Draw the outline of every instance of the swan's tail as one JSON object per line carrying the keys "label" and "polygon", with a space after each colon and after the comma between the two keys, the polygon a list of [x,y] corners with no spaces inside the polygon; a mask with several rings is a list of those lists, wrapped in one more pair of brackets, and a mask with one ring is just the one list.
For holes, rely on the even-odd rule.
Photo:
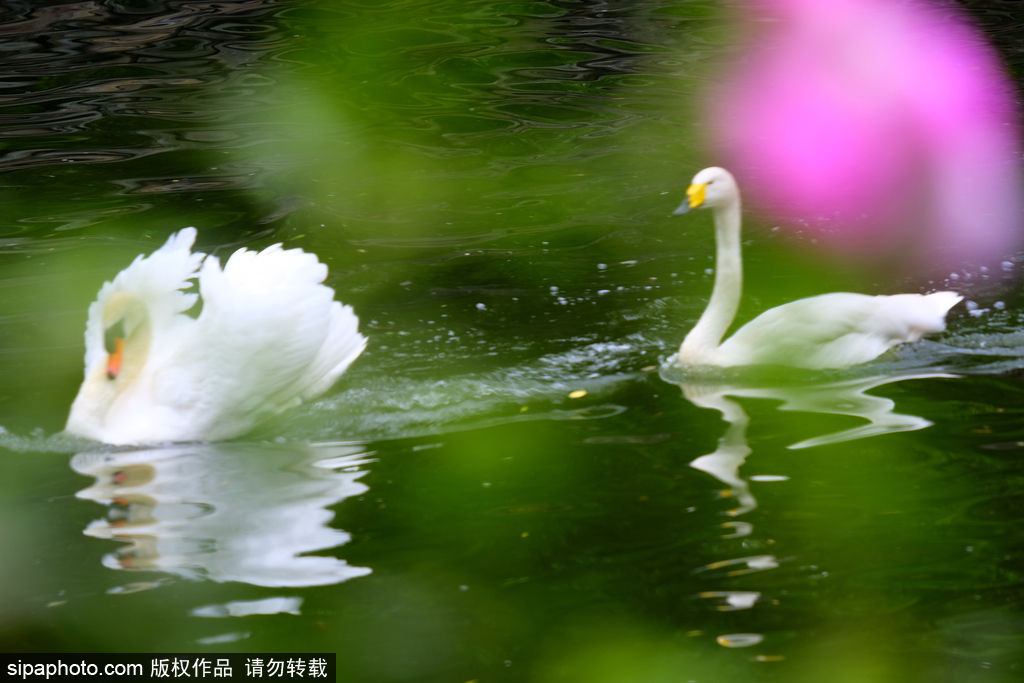
{"label": "swan's tail", "polygon": [[945,316],[951,308],[963,299],[963,296],[951,291],[941,291],[925,295],[924,299],[934,306],[934,313],[942,317],[943,323],[943,327],[939,331],[944,330],[944,326]]}
{"label": "swan's tail", "polygon": [[899,342],[916,342],[926,335],[946,331],[946,315],[951,308],[964,298],[960,295],[950,291],[942,291],[925,295],[915,294],[901,294],[882,297],[887,303],[885,309],[878,313],[889,317],[893,329],[883,328],[890,331],[892,340]]}

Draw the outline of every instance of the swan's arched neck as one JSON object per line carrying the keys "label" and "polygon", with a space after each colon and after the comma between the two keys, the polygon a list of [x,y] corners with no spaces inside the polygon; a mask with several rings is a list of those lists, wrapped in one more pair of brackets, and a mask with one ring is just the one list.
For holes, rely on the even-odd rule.
{"label": "swan's arched neck", "polygon": [[742,292],[741,209],[737,191],[724,202],[713,209],[716,234],[716,265],[714,285],[709,303],[694,327],[683,340],[679,353],[679,361],[689,364],[715,364],[714,360],[723,338],[738,310]]}
{"label": "swan's arched neck", "polygon": [[104,371],[106,381],[122,386],[129,384],[142,371],[149,353],[152,337],[152,326],[149,310],[144,301],[135,292],[117,292],[111,296],[103,310],[103,324],[105,333],[115,328],[124,336],[118,339],[120,353],[116,373],[111,374],[109,361]]}
{"label": "swan's arched neck", "polygon": [[[68,432],[99,440],[106,440],[107,420],[114,405],[123,399],[130,401],[133,386],[144,371],[150,352],[153,334],[150,311],[144,300],[135,292],[115,292],[104,304],[101,312],[99,336],[87,340],[87,346],[93,344],[105,349],[107,332],[114,330],[124,335],[120,342],[122,357],[115,376],[111,377],[109,351],[96,356],[90,367],[86,367],[86,377],[72,405],[66,428]],[[111,342],[117,342],[117,335],[111,335]]]}

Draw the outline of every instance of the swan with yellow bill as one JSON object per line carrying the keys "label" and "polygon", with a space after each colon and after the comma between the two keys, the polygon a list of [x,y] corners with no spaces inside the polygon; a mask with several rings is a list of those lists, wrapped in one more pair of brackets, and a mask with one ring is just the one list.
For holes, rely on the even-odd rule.
{"label": "swan with yellow bill", "polygon": [[839,368],[871,361],[896,345],[920,340],[924,335],[944,331],[946,314],[963,297],[953,292],[873,296],[851,293],[831,293],[799,300],[768,310],[743,326],[727,339],[723,339],[737,312],[742,294],[741,221],[740,195],[735,179],[726,169],[711,167],[697,173],[686,193],[686,200],[674,213],[681,214],[700,207],[713,210],[717,244],[715,282],[709,303],[692,330],[686,336],[679,349],[678,361],[685,365],[733,366],[763,364],[775,364],[814,369]]}

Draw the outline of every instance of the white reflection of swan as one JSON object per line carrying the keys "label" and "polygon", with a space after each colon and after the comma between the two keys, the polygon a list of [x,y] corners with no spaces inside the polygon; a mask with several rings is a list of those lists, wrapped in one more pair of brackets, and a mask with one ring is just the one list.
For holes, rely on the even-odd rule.
{"label": "white reflection of swan", "polygon": [[[898,381],[956,376],[936,371],[870,376],[816,384],[780,386],[749,386],[727,381],[721,375],[714,377],[691,374],[671,359],[660,368],[661,378],[682,388],[684,397],[697,406],[718,411],[728,425],[714,452],[696,458],[689,465],[713,476],[729,487],[725,493],[739,503],[725,514],[736,516],[749,512],[758,506],[747,479],[740,476],[739,470],[752,451],[746,436],[750,418],[736,398],[768,399],[781,402],[779,410],[832,414],[863,418],[868,424],[803,440],[788,446],[793,449],[839,443],[881,434],[916,430],[930,426],[931,422],[921,417],[897,413],[893,400],[868,393],[872,389]],[[772,554],[728,558],[693,569],[694,574],[734,577],[778,568],[785,559]],[[705,590],[695,596],[711,602],[717,611],[730,612],[750,609],[767,598],[761,591],[743,590]],[[726,647],[744,647],[761,642],[762,635],[754,634],[719,635],[716,642]],[[722,539],[733,539],[752,535],[753,524],[734,520],[720,525],[730,533],[722,534]],[[756,542],[748,547],[759,547]]]}
{"label": "white reflection of swan", "polygon": [[728,486],[730,495],[737,499],[739,506],[726,514],[734,516],[748,512],[757,506],[747,480],[740,476],[739,469],[752,452],[746,437],[749,417],[736,398],[768,399],[782,402],[778,410],[852,416],[867,419],[867,424],[838,432],[805,439],[790,445],[793,450],[843,442],[883,434],[919,430],[933,424],[922,417],[895,412],[895,403],[890,399],[869,394],[870,390],[895,382],[917,379],[956,377],[946,373],[931,371],[912,374],[876,375],[814,385],[754,387],[727,383],[704,383],[695,378],[687,378],[685,372],[670,361],[660,369],[662,378],[681,387],[684,397],[697,406],[718,411],[728,425],[714,452],[698,457],[690,463],[692,467],[707,472]]}
{"label": "white reflection of swan", "polygon": [[108,453],[92,452],[76,454],[70,463],[77,472],[97,478],[92,485],[78,492],[77,496],[111,506],[106,518],[92,522],[84,532],[93,537],[125,541],[130,544],[104,557],[104,565],[116,569],[164,571],[192,579],[207,579],[220,582],[237,581],[265,587],[295,587],[333,584],[370,573],[370,568],[349,566],[343,559],[305,554],[346,544],[350,534],[328,526],[335,514],[328,507],[369,489],[357,480],[366,472],[358,468],[369,461],[361,447],[346,445],[319,446],[228,443],[204,444],[149,450]]}
{"label": "white reflection of swan", "polygon": [[[222,270],[218,259],[191,250],[197,231],[188,227],[171,236],[167,243],[148,257],[140,257],[101,288],[96,301],[90,306],[86,332],[85,378],[70,411],[66,431],[71,434],[108,443],[130,445],[231,439],[248,431],[261,420],[325,392],[362,351],[366,343],[352,309],[334,301],[334,290],[322,284],[328,269],[315,256],[298,249],[281,250],[279,243],[258,253],[242,248],[231,256]],[[185,314],[202,296],[202,310],[194,320]],[[197,278],[199,294],[185,292]]]}

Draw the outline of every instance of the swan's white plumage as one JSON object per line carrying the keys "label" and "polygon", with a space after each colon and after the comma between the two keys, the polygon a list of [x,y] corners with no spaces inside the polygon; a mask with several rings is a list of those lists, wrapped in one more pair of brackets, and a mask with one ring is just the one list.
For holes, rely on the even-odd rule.
{"label": "swan's white plumage", "polygon": [[926,334],[944,331],[947,311],[963,298],[954,292],[873,296],[850,293],[832,293],[795,301],[766,311],[745,325],[723,342],[722,338],[733,320],[740,301],[742,286],[739,190],[733,178],[725,169],[714,167],[698,172],[687,192],[687,200],[676,212],[683,213],[693,208],[707,207],[714,209],[717,249],[717,265],[714,289],[707,308],[681,345],[678,358],[683,364],[729,366],[761,364],[777,364],[814,369],[837,368],[871,361],[897,344],[917,341]]}
{"label": "swan's white plumage", "polygon": [[190,253],[196,236],[194,228],[187,228],[172,235],[164,245],[148,257],[140,255],[111,281],[104,283],[97,296],[97,300],[90,305],[85,336],[86,342],[85,364],[87,369],[105,361],[103,311],[111,297],[118,292],[135,292],[148,303],[154,325],[162,325],[161,329],[172,330],[179,325],[188,323],[188,316],[181,315],[196,303],[198,294],[180,291],[190,286],[189,279],[194,277],[205,255],[201,253]]}
{"label": "swan's white plumage", "polygon": [[[148,257],[140,257],[101,289],[96,302],[90,306],[86,334],[86,377],[71,409],[66,432],[109,443],[134,445],[178,441],[215,441],[240,436],[266,417],[325,392],[364,349],[366,339],[358,331],[358,321],[351,308],[334,301],[334,290],[322,284],[328,269],[312,254],[275,245],[260,252],[240,249],[230,257],[222,270],[217,258],[189,252],[197,234],[191,227],[172,236],[165,245]],[[104,334],[126,308],[123,318],[129,329],[147,319],[150,333],[128,331],[125,347],[125,368],[139,367],[109,379]],[[202,310],[195,320],[183,314],[202,296]],[[193,278],[198,278],[199,294],[185,293]]]}

